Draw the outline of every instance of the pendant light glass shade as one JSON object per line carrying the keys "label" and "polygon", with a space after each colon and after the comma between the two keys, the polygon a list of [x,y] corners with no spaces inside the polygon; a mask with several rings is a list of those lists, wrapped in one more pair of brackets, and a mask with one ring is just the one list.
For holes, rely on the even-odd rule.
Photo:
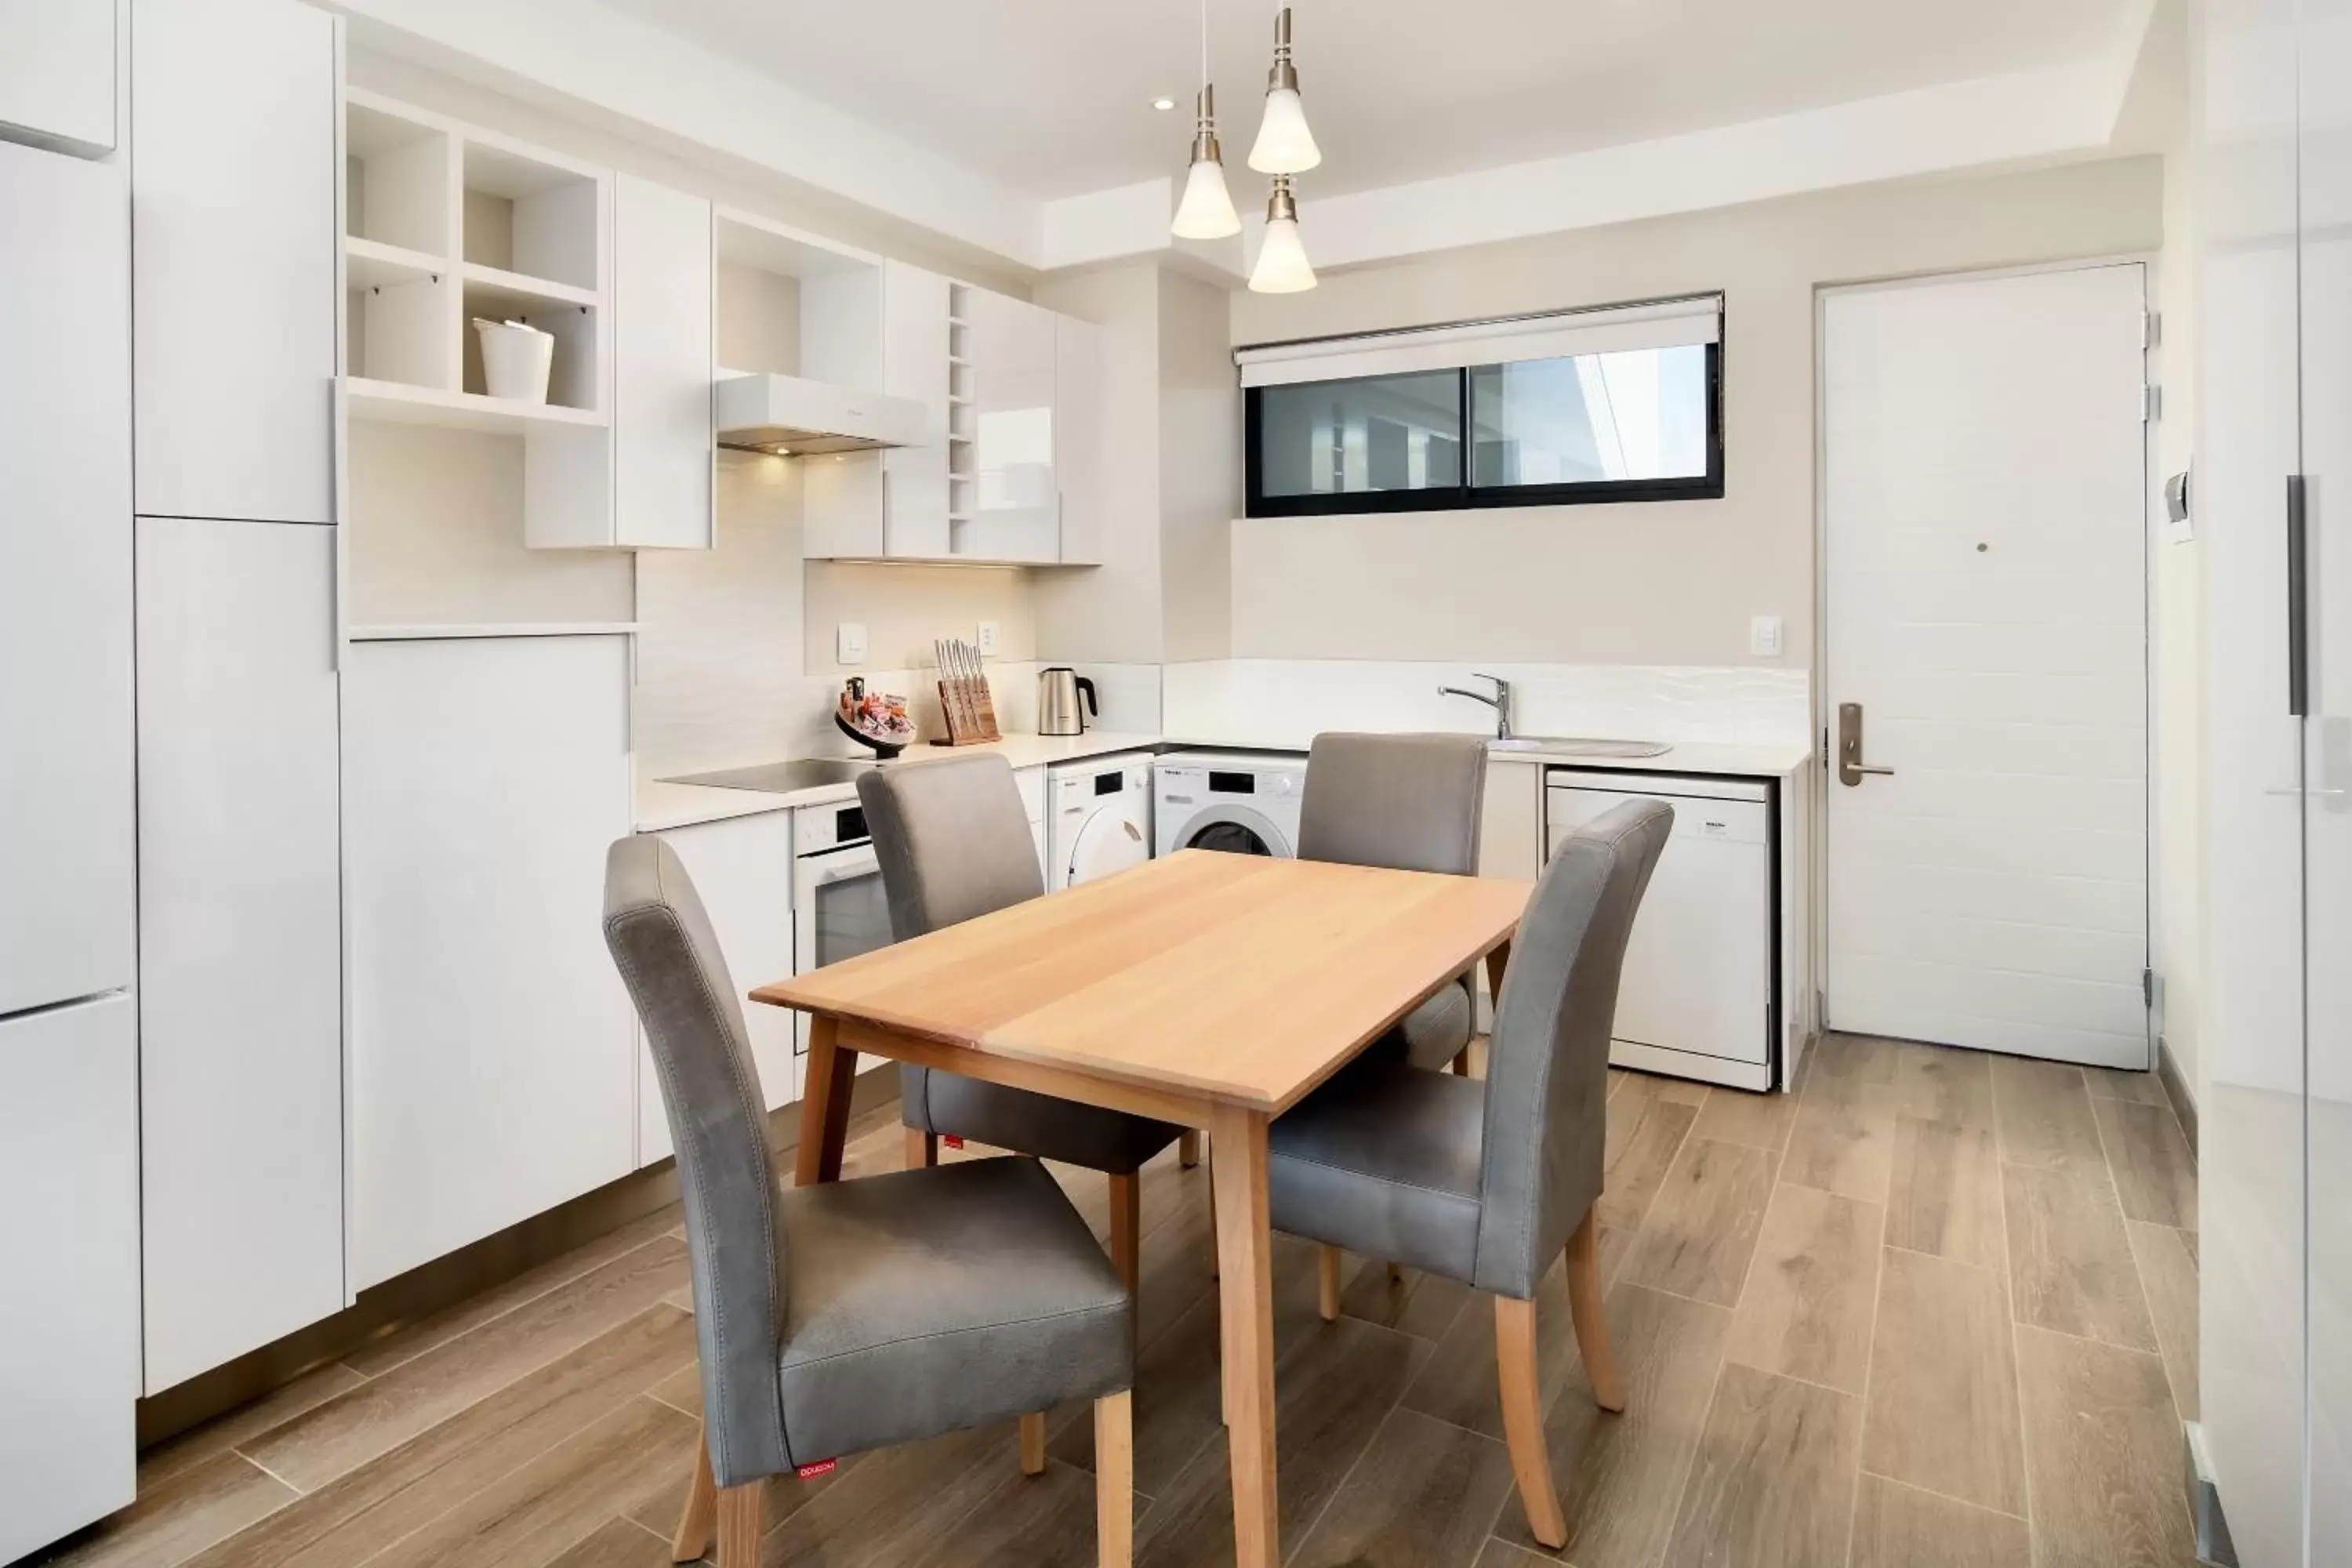
{"label": "pendant light glass shade", "polygon": [[1247,285],[1252,291],[1265,293],[1297,292],[1313,289],[1318,282],[1302,243],[1289,177],[1276,175],[1270,194],[1263,244]]}
{"label": "pendant light glass shade", "polygon": [[1290,9],[1286,5],[1277,14],[1275,59],[1269,77],[1261,125],[1248,159],[1249,165],[1259,172],[1277,174],[1295,174],[1313,169],[1322,158],[1307,122],[1292,58]]}
{"label": "pendant light glass shade", "polygon": [[1213,88],[1204,84],[1199,96],[1198,124],[1191,165],[1182,196],[1171,225],[1171,233],[1179,238],[1216,239],[1237,234],[1242,225],[1224,182],[1218,140],[1215,134]]}

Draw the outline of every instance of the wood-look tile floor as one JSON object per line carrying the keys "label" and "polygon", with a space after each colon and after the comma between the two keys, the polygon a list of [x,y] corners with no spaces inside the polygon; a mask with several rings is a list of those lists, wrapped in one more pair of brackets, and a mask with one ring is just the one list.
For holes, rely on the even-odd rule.
{"label": "wood-look tile floor", "polygon": [[[1311,1247],[1276,1237],[1277,1387],[1282,1540],[1299,1568],[1524,1568],[1549,1557],[1591,1568],[1905,1568],[2186,1564],[2194,1561],[2179,1480],[2179,1420],[2195,1413],[2195,1163],[2152,1079],[1835,1036],[1818,1045],[1795,1096],[1764,1097],[1613,1073],[1601,1251],[1611,1328],[1631,1399],[1622,1416],[1596,1409],[1576,1356],[1559,1268],[1538,1299],[1549,1443],[1573,1532],[1564,1553],[1543,1553],[1527,1531],[1500,1436],[1490,1310],[1466,1288],[1352,1259],[1340,1322],[1318,1321]],[[520,1568],[657,1568],[682,1498],[699,1405],[685,1247],[669,1211],[394,1335],[142,1458],[139,1502],[50,1553],[68,1564],[514,1564]],[[1092,1563],[1091,1424],[1078,1409],[1056,1413],[1045,1476],[1021,1478],[1010,1425],[848,1459],[829,1478],[772,1483],[765,1563],[844,1568]],[[1152,1568],[1232,1561],[1205,1169],[1178,1170],[1172,1150],[1147,1171],[1135,1463],[1138,1562]],[[850,1173],[898,1168],[902,1144],[892,1106],[855,1128]],[[1105,1225],[1103,1180],[1066,1171],[1066,1185],[1098,1232]]]}

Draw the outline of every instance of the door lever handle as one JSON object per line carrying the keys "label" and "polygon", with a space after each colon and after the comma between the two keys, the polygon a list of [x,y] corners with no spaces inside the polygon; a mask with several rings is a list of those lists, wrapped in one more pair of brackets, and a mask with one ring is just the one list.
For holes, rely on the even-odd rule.
{"label": "door lever handle", "polygon": [[1860,703],[1848,702],[1839,704],[1837,771],[1840,783],[1848,787],[1858,786],[1865,775],[1892,776],[1895,770],[1890,767],[1867,764],[1862,761],[1863,735],[1863,709]]}

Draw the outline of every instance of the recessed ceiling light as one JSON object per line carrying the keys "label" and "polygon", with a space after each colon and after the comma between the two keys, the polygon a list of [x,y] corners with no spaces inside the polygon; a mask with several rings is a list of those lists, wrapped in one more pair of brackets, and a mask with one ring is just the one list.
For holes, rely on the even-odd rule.
{"label": "recessed ceiling light", "polygon": [[1175,106],[1175,101],[1172,98],[1165,97],[1156,98],[1152,102],[1152,106],[1156,110],[1164,111],[1172,110]]}

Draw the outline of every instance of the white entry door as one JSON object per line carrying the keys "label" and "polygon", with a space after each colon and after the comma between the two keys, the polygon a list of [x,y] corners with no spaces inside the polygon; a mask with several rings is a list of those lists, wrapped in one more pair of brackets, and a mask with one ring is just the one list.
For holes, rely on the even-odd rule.
{"label": "white entry door", "polygon": [[2120,264],[1833,291],[1822,299],[1826,719],[1832,754],[1826,789],[1826,1025],[1843,1030],[2118,1067],[2147,1066],[2147,758],[2143,266]]}

